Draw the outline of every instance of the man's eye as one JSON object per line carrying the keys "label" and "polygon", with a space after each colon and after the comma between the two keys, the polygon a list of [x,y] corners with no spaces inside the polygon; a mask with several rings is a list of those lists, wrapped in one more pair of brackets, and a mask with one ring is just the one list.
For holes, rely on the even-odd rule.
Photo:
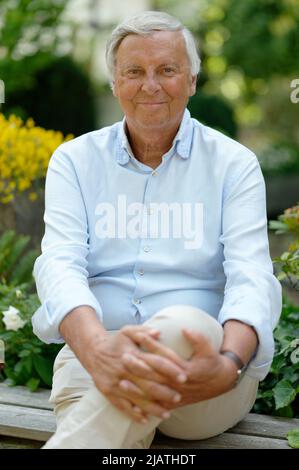
{"label": "man's eye", "polygon": [[131,69],[133,70],[128,70],[127,73],[128,76],[132,76],[134,77],[139,75],[140,71],[137,69]]}
{"label": "man's eye", "polygon": [[175,69],[174,69],[170,67],[165,67],[163,70],[163,72],[167,75],[173,75],[175,73]]}

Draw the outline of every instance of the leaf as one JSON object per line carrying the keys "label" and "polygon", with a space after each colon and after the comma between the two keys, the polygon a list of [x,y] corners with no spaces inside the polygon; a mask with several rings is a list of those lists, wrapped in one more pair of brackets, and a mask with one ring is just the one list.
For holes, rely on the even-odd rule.
{"label": "leaf", "polygon": [[273,390],[274,397],[276,410],[277,410],[284,407],[288,405],[295,399],[296,395],[296,391],[293,386],[288,380],[282,379],[281,381],[277,383]]}
{"label": "leaf", "polygon": [[293,418],[294,416],[294,415],[291,404],[290,406],[289,404],[288,406],[286,406],[277,410],[276,411],[274,415],[276,416],[289,418]]}
{"label": "leaf", "polygon": [[271,220],[270,222],[269,220],[269,228],[272,230],[282,230],[284,232],[288,230],[288,229],[287,225],[283,222],[275,220]]}
{"label": "leaf", "polygon": [[286,436],[288,441],[288,444],[293,448],[299,449],[299,428],[297,429],[295,429],[288,431]]}
{"label": "leaf", "polygon": [[299,348],[295,349],[291,354],[290,359],[293,364],[295,364],[299,363]]}
{"label": "leaf", "polygon": [[39,385],[40,381],[40,379],[35,378],[31,378],[26,382],[26,386],[33,392],[36,391]]}
{"label": "leaf", "polygon": [[27,374],[31,374],[32,370],[32,357],[30,356],[28,356],[26,357],[21,360],[22,364],[23,367],[24,365],[25,370],[29,373]]}
{"label": "leaf", "polygon": [[274,355],[273,361],[271,367],[271,372],[275,374],[277,374],[280,372],[281,368],[285,366],[286,362],[286,360],[284,356],[282,355],[276,355],[275,357]]}
{"label": "leaf", "polygon": [[31,352],[29,350],[25,349],[21,351],[18,355],[20,358],[25,357],[27,357],[31,355]]}
{"label": "leaf", "polygon": [[50,386],[52,385],[53,368],[53,364],[52,361],[46,358],[39,355],[37,355],[33,357],[33,363],[36,370],[39,375],[46,384]]}
{"label": "leaf", "polygon": [[277,279],[280,281],[281,281],[287,277],[287,274],[285,272],[281,272],[277,275]]}
{"label": "leaf", "polygon": [[284,261],[290,258],[291,254],[290,252],[285,252],[281,255],[280,259]]}

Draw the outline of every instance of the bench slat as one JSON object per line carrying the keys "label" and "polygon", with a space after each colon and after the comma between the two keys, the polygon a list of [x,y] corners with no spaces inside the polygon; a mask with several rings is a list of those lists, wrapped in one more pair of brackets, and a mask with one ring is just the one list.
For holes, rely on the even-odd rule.
{"label": "bench slat", "polygon": [[[0,434],[12,437],[45,442],[51,436],[55,429],[55,421],[53,413],[48,410],[27,409],[24,407],[19,407],[12,405],[0,405]],[[220,449],[224,448],[239,449],[251,449],[256,448],[267,449],[290,449],[286,440],[263,437],[241,435],[234,433],[227,432],[222,435],[201,441],[188,441],[170,438],[159,433],[152,446],[153,449],[175,449],[182,448],[205,449]]]}
{"label": "bench slat", "polygon": [[35,392],[31,392],[27,387],[23,386],[17,386],[13,387],[8,385],[4,383],[0,383],[0,404],[7,404],[20,406],[24,406],[33,408],[46,409],[50,410],[54,407],[48,402],[50,395],[50,390],[40,389]]}
{"label": "bench slat", "polygon": [[243,435],[248,435],[265,437],[274,438],[286,439],[286,435],[288,431],[292,429],[299,428],[299,419],[294,419],[262,415],[250,413],[245,419],[229,430],[230,433],[235,433]]}
{"label": "bench slat", "polygon": [[6,405],[0,404],[0,435],[2,435],[30,439],[40,441],[47,441],[55,431],[56,428],[55,417],[52,411],[48,410],[41,410],[30,408],[21,407],[13,405]]}
{"label": "bench slat", "polygon": [[0,450],[3,449],[39,449],[42,447],[43,443],[38,441],[32,440],[27,440],[16,438],[4,436],[0,436]]}
{"label": "bench slat", "polygon": [[233,434],[226,432],[224,434],[204,440],[198,441],[189,441],[185,440],[171,439],[166,436],[159,435],[159,437],[152,446],[153,449],[183,449],[238,449],[290,449],[286,440],[278,439],[272,439],[264,437],[250,436]]}
{"label": "bench slat", "polygon": [[[52,407],[48,402],[50,391],[43,389],[32,393],[25,387],[11,387],[2,383],[0,387],[0,435],[9,436],[13,438],[20,438],[44,442],[54,433],[56,425]],[[168,448],[178,448],[184,443],[184,448],[220,448],[289,448],[286,439],[286,434],[290,429],[299,428],[299,419],[292,419],[261,415],[250,413],[243,421],[220,436],[203,441],[182,441],[169,438],[160,434],[159,440],[154,442],[152,448],[159,448],[161,442]]]}

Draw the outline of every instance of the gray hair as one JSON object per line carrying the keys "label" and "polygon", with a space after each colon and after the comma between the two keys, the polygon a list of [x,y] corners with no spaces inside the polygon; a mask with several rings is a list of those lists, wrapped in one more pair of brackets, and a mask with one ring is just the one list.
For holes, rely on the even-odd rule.
{"label": "gray hair", "polygon": [[120,44],[125,37],[130,34],[136,34],[146,36],[153,34],[156,31],[181,31],[185,41],[186,49],[190,64],[191,71],[191,75],[194,76],[198,74],[200,70],[200,58],[197,51],[194,38],[191,32],[178,20],[174,17],[164,12],[152,11],[145,11],[125,20],[114,29],[111,36],[106,45],[106,61],[111,77],[114,77],[115,72],[116,58],[117,51]]}

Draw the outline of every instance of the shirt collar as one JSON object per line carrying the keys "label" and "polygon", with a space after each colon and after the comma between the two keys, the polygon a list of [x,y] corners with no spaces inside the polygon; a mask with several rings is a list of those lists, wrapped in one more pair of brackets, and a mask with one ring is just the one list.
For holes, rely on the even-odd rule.
{"label": "shirt collar", "polygon": [[[175,151],[181,158],[185,159],[189,158],[190,154],[191,147],[193,135],[193,125],[189,110],[186,108],[184,112],[182,120],[178,131],[173,141],[172,147]],[[127,163],[131,157],[132,151],[126,133],[126,123],[125,118],[119,123],[117,141],[116,158],[118,163],[123,165]]]}

